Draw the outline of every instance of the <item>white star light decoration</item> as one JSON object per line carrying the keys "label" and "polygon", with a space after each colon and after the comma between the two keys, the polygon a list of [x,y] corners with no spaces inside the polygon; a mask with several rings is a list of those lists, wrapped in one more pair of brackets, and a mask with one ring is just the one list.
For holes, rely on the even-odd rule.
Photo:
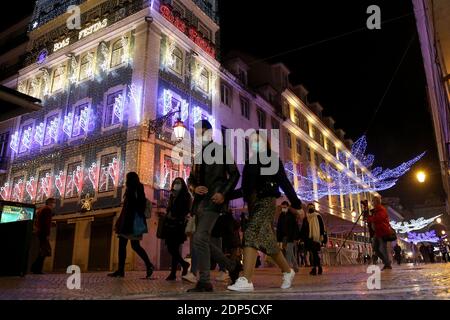
{"label": "white star light decoration", "polygon": [[412,243],[411,242],[415,244],[423,242],[436,243],[437,243],[441,240],[437,236],[434,230],[431,231],[423,233],[408,233],[408,237],[401,240]]}

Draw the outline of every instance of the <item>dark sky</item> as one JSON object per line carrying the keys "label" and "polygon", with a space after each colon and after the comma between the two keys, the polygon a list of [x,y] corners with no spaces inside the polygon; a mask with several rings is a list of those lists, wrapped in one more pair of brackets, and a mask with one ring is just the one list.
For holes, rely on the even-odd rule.
{"label": "dark sky", "polygon": [[[220,0],[222,50],[225,54],[232,49],[249,53],[259,58],[264,58],[279,55],[268,62],[284,62],[292,71],[291,80],[294,84],[301,83],[310,91],[310,101],[319,101],[324,108],[324,115],[332,116],[336,121],[336,126],[345,130],[348,137],[355,140],[367,131],[370,152],[376,155],[376,166],[393,167],[424,151],[428,154],[415,168],[422,168],[431,174],[427,183],[421,186],[414,180],[413,171],[402,178],[397,186],[381,194],[389,196],[399,196],[405,206],[422,203],[431,194],[443,196],[434,134],[427,102],[426,84],[411,0],[393,0],[389,1],[369,0],[336,1],[332,0],[286,0],[282,1],[254,0]],[[13,10],[0,11],[0,25],[2,29],[19,18],[31,14],[34,1],[20,0],[20,8]],[[367,7],[373,4],[380,5],[383,24],[381,30],[366,30]],[[376,116],[375,112],[412,38],[413,40]],[[291,51],[306,46],[302,50]],[[11,4],[19,4],[17,0]],[[369,123],[374,119],[369,129]]]}

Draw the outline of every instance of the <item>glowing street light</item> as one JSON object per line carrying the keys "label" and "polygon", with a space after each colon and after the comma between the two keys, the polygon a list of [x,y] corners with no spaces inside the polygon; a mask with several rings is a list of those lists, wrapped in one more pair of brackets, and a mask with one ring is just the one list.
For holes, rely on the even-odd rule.
{"label": "glowing street light", "polygon": [[443,229],[441,232],[442,235],[445,235],[446,233],[445,229],[444,231]]}
{"label": "glowing street light", "polygon": [[424,183],[426,179],[426,175],[424,171],[418,171],[416,175],[416,177],[419,183]]}
{"label": "glowing street light", "polygon": [[436,221],[439,225],[442,221],[442,219],[441,218],[437,218]]}

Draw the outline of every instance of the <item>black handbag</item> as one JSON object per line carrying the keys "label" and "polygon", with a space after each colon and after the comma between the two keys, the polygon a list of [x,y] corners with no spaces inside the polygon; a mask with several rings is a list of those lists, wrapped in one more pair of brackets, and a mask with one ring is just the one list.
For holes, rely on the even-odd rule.
{"label": "black handbag", "polygon": [[387,242],[392,242],[397,240],[397,236],[395,230],[391,227],[390,226],[391,233],[389,235],[385,236],[382,237],[383,240]]}

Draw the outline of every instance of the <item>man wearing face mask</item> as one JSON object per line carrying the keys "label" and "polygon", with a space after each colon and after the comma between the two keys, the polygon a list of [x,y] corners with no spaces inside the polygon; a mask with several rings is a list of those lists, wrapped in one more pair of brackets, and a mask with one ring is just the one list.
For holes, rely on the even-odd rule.
{"label": "man wearing face mask", "polygon": [[192,211],[196,216],[196,220],[197,226],[193,238],[194,249],[197,256],[197,265],[200,276],[199,280],[195,288],[188,290],[188,292],[211,292],[213,289],[210,280],[210,274],[211,258],[218,263],[224,266],[229,272],[230,279],[234,282],[238,278],[241,267],[240,262],[236,259],[231,260],[226,257],[220,248],[211,243],[211,232],[221,212],[225,212],[228,200],[227,197],[235,188],[239,180],[240,176],[238,169],[229,152],[225,147],[216,143],[212,139],[212,125],[206,120],[201,120],[195,126],[196,140],[201,141],[202,147],[201,151],[196,155],[194,165],[188,179],[188,184],[194,195],[194,199]]}
{"label": "man wearing face mask", "polygon": [[323,270],[322,269],[319,253],[321,249],[321,244],[326,242],[325,235],[325,230],[323,220],[321,216],[315,209],[315,205],[309,202],[307,209],[306,217],[303,220],[301,231],[300,230],[301,237],[305,243],[306,249],[310,252],[312,269],[309,275],[321,275]]}
{"label": "man wearing face mask", "polygon": [[297,215],[294,209],[290,208],[289,202],[283,201],[280,207],[277,208],[278,219],[277,226],[277,241],[282,244],[285,252],[285,256],[288,263],[293,268],[295,272],[298,272],[298,265],[295,253],[295,241],[297,241],[299,236],[299,230],[297,222]]}

